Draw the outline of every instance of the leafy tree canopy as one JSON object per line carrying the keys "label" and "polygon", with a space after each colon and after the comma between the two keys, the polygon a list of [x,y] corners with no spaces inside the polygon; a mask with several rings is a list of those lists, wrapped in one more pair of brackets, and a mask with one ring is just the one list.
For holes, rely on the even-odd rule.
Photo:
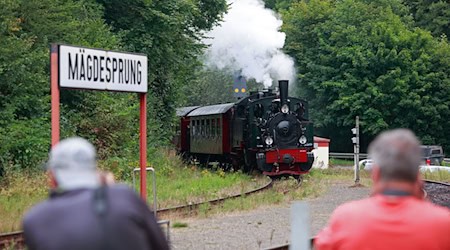
{"label": "leafy tree canopy", "polygon": [[292,4],[288,11],[283,12],[284,22],[283,29],[287,35],[286,51],[296,59],[298,73],[300,94],[310,101],[311,113],[316,126],[326,135],[334,137],[338,141],[349,141],[350,129],[353,125],[355,116],[360,115],[363,132],[370,137],[385,129],[399,127],[407,127],[416,132],[426,144],[435,143],[450,147],[449,121],[450,113],[450,47],[446,40],[436,40],[427,32],[419,28],[413,28],[405,12],[405,8],[400,1],[390,1],[380,0],[376,1],[354,0],[333,1],[329,0],[309,0]]}
{"label": "leafy tree canopy", "polygon": [[428,30],[435,36],[438,37],[445,35],[448,39],[450,35],[450,1],[446,0],[403,0],[403,3],[410,8],[411,13],[418,26]]}
{"label": "leafy tree canopy", "polygon": [[[49,44],[57,42],[82,46],[145,53],[149,60],[149,142],[150,146],[163,144],[168,141],[175,103],[180,101],[179,86],[189,83],[192,78],[191,73],[201,67],[198,56],[202,55],[203,45],[200,40],[204,31],[208,30],[219,21],[227,7],[225,0],[152,0],[96,0],[67,1],[59,0],[0,0],[0,118],[0,140],[3,144],[0,148],[0,170],[4,165],[20,167],[35,167],[47,157],[50,139]],[[61,116],[62,137],[77,135],[87,137],[97,145],[101,159],[118,154],[125,156],[137,156],[138,116],[137,98],[135,94],[61,90],[62,111]]]}

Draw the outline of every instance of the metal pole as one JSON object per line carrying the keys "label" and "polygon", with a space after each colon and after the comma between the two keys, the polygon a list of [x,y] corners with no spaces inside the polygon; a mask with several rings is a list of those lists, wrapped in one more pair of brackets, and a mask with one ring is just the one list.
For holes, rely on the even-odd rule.
{"label": "metal pole", "polygon": [[52,44],[50,54],[50,70],[51,92],[51,146],[53,147],[59,142],[60,134],[60,93],[59,88],[58,55],[58,44]]}
{"label": "metal pole", "polygon": [[157,213],[157,200],[156,183],[156,177],[155,170],[152,168],[150,168],[152,172],[153,178],[153,197],[154,209],[154,213],[156,219]]}
{"label": "metal pole", "polygon": [[[153,187],[153,211],[156,218],[157,212],[157,199],[156,180],[156,176],[154,168],[150,167],[148,167],[147,166],[146,171],[150,171],[152,172],[153,182],[152,189]],[[133,188],[135,191],[135,174],[136,172],[140,172],[140,168],[134,168],[132,174],[133,184]]]}
{"label": "metal pole", "polygon": [[356,143],[354,144],[355,162],[354,167],[355,165],[355,184],[359,184],[360,180],[359,159],[359,151],[360,147],[359,142],[359,116],[356,116]]}
{"label": "metal pole", "polygon": [[140,192],[141,198],[145,201],[147,200],[146,179],[146,172],[147,154],[146,156],[147,150],[147,126],[146,121],[147,117],[146,104],[146,93],[141,93],[140,96]]}
{"label": "metal pole", "polygon": [[292,225],[291,226],[291,243],[288,249],[297,250],[307,250],[311,249],[310,242],[310,210],[308,204],[305,202],[295,202],[291,207],[291,221]]}

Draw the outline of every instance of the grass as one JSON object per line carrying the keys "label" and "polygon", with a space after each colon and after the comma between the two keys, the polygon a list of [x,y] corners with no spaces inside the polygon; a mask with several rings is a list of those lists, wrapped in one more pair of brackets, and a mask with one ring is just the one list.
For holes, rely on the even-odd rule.
{"label": "grass", "polygon": [[329,163],[331,167],[342,166],[352,166],[354,165],[354,161],[352,160],[342,159],[334,158],[330,158]]}
{"label": "grass", "polygon": [[188,224],[183,222],[174,222],[172,225],[173,228],[184,228],[188,227]]}
{"label": "grass", "polygon": [[[289,178],[282,180],[275,181],[272,188],[260,193],[255,194],[248,196],[244,196],[234,199],[226,200],[219,205],[214,206],[206,205],[200,208],[197,214],[198,217],[208,217],[213,215],[239,211],[251,210],[260,207],[287,204],[292,201],[318,197],[319,196],[326,191],[328,186],[338,182],[348,183],[350,187],[353,183],[353,171],[340,169],[313,169],[309,174],[304,176],[304,180],[301,186],[298,186],[297,182],[294,178]],[[367,172],[361,171],[361,182],[366,185],[371,186],[371,181]]]}
{"label": "grass", "polygon": [[[168,207],[187,204],[241,193],[261,185],[268,180],[262,177],[246,175],[240,172],[226,173],[219,169],[216,170],[204,169],[194,166],[185,166],[179,157],[168,151],[161,151],[158,157],[154,157],[149,160],[149,164],[156,169],[157,185],[158,207]],[[37,203],[46,199],[48,195],[48,179],[46,174],[42,171],[24,172],[26,171],[7,171],[5,176],[0,183],[0,233],[20,230],[21,226],[21,218],[27,210]],[[136,162],[121,162],[119,158],[105,162],[99,162],[100,169],[111,171],[119,181],[124,182],[132,186],[131,172],[133,168],[138,166]],[[149,174],[147,180],[148,185],[147,194],[149,203],[153,200],[152,194],[151,175]],[[138,190],[139,183],[136,183],[136,190]],[[203,211],[207,211],[210,208],[204,208]]]}
{"label": "grass", "polygon": [[[185,166],[179,158],[170,152],[162,152],[160,157],[150,159],[150,165],[156,169],[157,177],[157,191],[159,207],[167,207],[202,201],[241,193],[260,186],[267,182],[267,178],[260,176],[252,176],[238,172],[226,173],[219,169],[215,170],[204,169],[194,166]],[[254,209],[260,207],[285,204],[295,200],[317,197],[326,191],[327,187],[332,184],[338,182],[353,184],[353,169],[335,169],[331,168],[326,170],[313,169],[309,174],[305,175],[303,183],[299,188],[295,179],[291,178],[274,182],[273,188],[250,196],[242,196],[235,199],[227,200],[219,205],[212,206],[208,204],[203,205],[193,214],[201,217],[207,217],[212,215],[237,211]],[[22,216],[30,207],[47,198],[48,192],[48,182],[47,175],[43,172],[7,171],[5,176],[0,182],[0,233],[20,230],[20,224]],[[112,171],[119,180],[132,184],[131,171],[138,163],[115,160],[106,162],[100,162],[100,167],[105,170]],[[444,172],[435,172],[433,173],[424,173],[424,178],[440,181],[450,182],[450,173]],[[368,187],[372,184],[367,171],[361,171],[361,182]],[[151,179],[149,174],[148,179],[148,200],[152,201]],[[183,227],[183,223],[177,225],[173,223],[172,227]]]}
{"label": "grass", "polygon": [[30,207],[46,198],[48,194],[48,181],[46,173],[41,172],[37,174],[33,173],[17,172],[7,173],[7,174],[0,184],[0,233],[19,230],[21,226],[21,217]]}
{"label": "grass", "polygon": [[450,172],[445,171],[441,171],[431,172],[427,171],[427,172],[422,173],[423,178],[425,179],[437,181],[444,182],[450,182]]}

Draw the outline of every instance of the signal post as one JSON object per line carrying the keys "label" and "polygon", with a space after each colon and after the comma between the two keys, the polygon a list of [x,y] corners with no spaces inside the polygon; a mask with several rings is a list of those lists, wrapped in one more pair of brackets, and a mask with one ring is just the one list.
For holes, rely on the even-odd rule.
{"label": "signal post", "polygon": [[356,116],[355,121],[355,127],[351,129],[352,133],[356,136],[352,137],[352,141],[354,145],[354,176],[355,186],[361,185],[360,184],[360,178],[359,159],[360,144],[359,129],[359,116]]}

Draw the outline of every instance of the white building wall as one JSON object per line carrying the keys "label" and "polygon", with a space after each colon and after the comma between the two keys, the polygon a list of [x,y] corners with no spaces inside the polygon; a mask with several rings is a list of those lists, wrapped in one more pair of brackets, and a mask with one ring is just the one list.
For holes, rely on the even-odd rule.
{"label": "white building wall", "polygon": [[313,168],[319,168],[324,169],[329,167],[329,147],[316,147],[313,151],[315,159],[313,164]]}

